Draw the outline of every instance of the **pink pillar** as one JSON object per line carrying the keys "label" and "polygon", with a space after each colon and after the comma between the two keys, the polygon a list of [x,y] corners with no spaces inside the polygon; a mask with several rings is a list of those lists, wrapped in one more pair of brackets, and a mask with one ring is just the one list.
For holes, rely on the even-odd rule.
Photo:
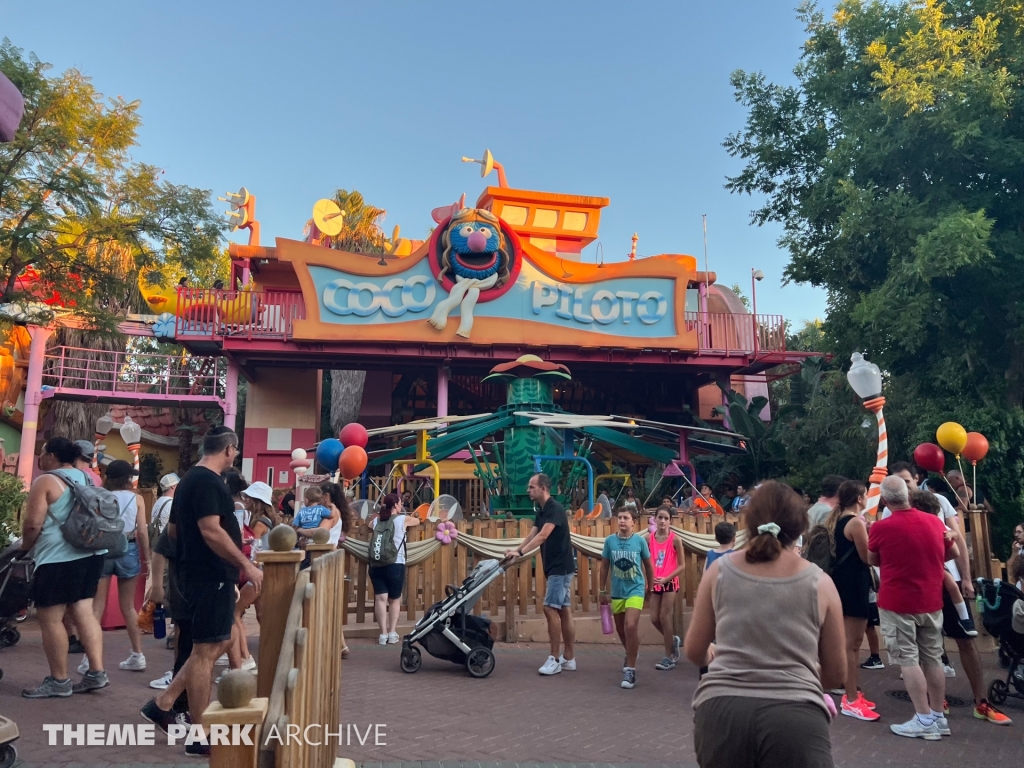
{"label": "pink pillar", "polygon": [[238,365],[233,360],[229,359],[226,374],[225,410],[224,411],[224,426],[234,430],[236,425],[238,390],[238,376],[239,372]]}
{"label": "pink pillar", "polygon": [[44,367],[46,343],[54,329],[29,325],[27,329],[30,335],[31,342],[26,387],[25,404],[18,469],[18,475],[28,487],[32,483],[35,461],[35,446],[37,437],[39,410],[42,399],[41,392],[43,367]]}
{"label": "pink pillar", "polygon": [[437,389],[437,417],[446,417],[448,414],[448,387],[450,372],[449,368],[443,367],[438,368]]}

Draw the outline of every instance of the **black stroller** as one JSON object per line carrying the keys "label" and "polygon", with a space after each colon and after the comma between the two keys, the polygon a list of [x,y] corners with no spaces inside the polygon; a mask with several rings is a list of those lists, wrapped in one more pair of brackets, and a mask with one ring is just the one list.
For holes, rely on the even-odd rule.
{"label": "black stroller", "polygon": [[0,554],[0,649],[12,646],[20,641],[20,633],[14,625],[22,612],[29,607],[29,589],[34,565],[26,553],[20,550],[19,538]]}
{"label": "black stroller", "polygon": [[446,585],[446,598],[432,606],[403,639],[401,659],[401,669],[407,673],[416,673],[422,664],[421,652],[414,644],[419,642],[432,656],[464,666],[473,678],[486,678],[494,669],[493,639],[490,634],[491,622],[487,619],[472,615],[471,611],[485,588],[505,572],[501,561],[491,559],[480,562],[458,588]]}
{"label": "black stroller", "polygon": [[1012,626],[1013,605],[1018,600],[1024,600],[1024,594],[1009,582],[980,578],[976,580],[979,606],[984,627],[999,643],[999,658],[1008,667],[1006,680],[994,679],[989,686],[988,697],[993,704],[1000,705],[1009,697],[1024,699],[1024,634],[1015,632]]}

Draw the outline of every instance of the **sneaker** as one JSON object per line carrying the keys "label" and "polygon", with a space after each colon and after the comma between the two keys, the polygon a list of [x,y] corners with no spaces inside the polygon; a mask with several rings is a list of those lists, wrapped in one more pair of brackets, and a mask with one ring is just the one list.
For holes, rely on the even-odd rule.
{"label": "sneaker", "polygon": [[187,712],[178,712],[174,714],[174,723],[189,728],[192,724],[190,713],[186,711]]}
{"label": "sneaker", "polygon": [[229,666],[229,660],[226,653],[220,656],[215,662],[215,666]]}
{"label": "sneaker", "polygon": [[965,619],[958,619],[959,626],[968,637],[975,637],[979,634],[972,617],[970,615]]}
{"label": "sneaker", "polygon": [[563,671],[577,671],[576,659],[565,659],[563,654],[561,655],[558,661],[560,666]]}
{"label": "sneaker", "polygon": [[146,668],[146,660],[144,654],[141,653],[131,652],[130,656],[126,660],[119,663],[119,668],[123,670],[134,671],[144,671]]}
{"label": "sneaker", "polygon": [[77,668],[77,672],[84,675],[87,671],[88,672],[90,667],[88,657],[86,654],[82,659],[80,663]]}
{"label": "sneaker", "polygon": [[70,636],[69,641],[68,654],[84,654],[85,650],[80,640],[77,636]]}
{"label": "sneaker", "polygon": [[200,757],[198,758],[209,757],[211,754],[211,749],[210,744],[194,743],[185,745],[185,755],[189,757]]}
{"label": "sneaker", "polygon": [[884,669],[884,665],[878,655],[870,655],[859,667],[866,670],[879,670]]}
{"label": "sneaker", "polygon": [[386,645],[388,642],[388,634],[381,634],[378,638],[378,644],[382,646]]}
{"label": "sneaker", "polygon": [[70,697],[73,692],[73,688],[71,680],[59,681],[51,676],[47,676],[40,685],[33,689],[27,689],[22,691],[22,696],[26,698],[33,699],[60,697]]}
{"label": "sneaker", "polygon": [[140,713],[143,718],[154,725],[166,734],[168,731],[168,726],[176,723],[176,714],[172,711],[166,711],[159,708],[154,699],[151,699],[141,708]]}
{"label": "sneaker", "polygon": [[[622,669],[624,671],[630,667],[627,666],[628,662],[628,661],[627,657],[624,656]],[[639,662],[640,654],[638,651],[637,656],[637,665]]]}
{"label": "sneaker", "polygon": [[109,685],[109,679],[107,673],[101,670],[90,670],[84,674],[81,681],[73,686],[73,693],[84,693],[102,689]]}
{"label": "sneaker", "polygon": [[943,712],[944,716],[948,717],[950,713],[950,709],[949,707],[948,700],[944,698],[943,703]]}
{"label": "sneaker", "polygon": [[681,658],[681,646],[682,642],[680,636],[673,636],[673,652],[672,657],[676,662]]}
{"label": "sneaker", "polygon": [[867,708],[872,710],[876,709],[876,704],[866,699],[863,694],[862,690],[858,687],[857,691],[858,691],[857,701]]}
{"label": "sneaker", "polygon": [[974,718],[983,719],[991,723],[1001,725],[1009,725],[1013,722],[1010,718],[998,710],[986,701],[983,701],[974,708]]}
{"label": "sneaker", "polygon": [[918,718],[915,716],[905,723],[890,725],[890,730],[897,735],[912,738],[922,738],[926,740],[938,741],[942,739],[938,728],[934,722],[930,725],[926,726],[922,724]]}
{"label": "sneaker", "polygon": [[845,695],[841,698],[840,708],[841,714],[865,721],[875,721],[880,719],[880,715],[867,706],[861,695],[854,702],[850,703]]}
{"label": "sneaker", "polygon": [[669,657],[665,657],[655,665],[655,669],[663,671],[670,670],[676,666],[676,662],[673,658]]}
{"label": "sneaker", "polygon": [[635,687],[636,683],[636,672],[634,668],[625,668],[623,679],[620,686],[625,689],[631,689]]}
{"label": "sneaker", "polygon": [[387,636],[387,644],[397,644],[400,642],[400,638],[397,632],[390,632]]}
{"label": "sneaker", "polygon": [[954,668],[949,664],[943,664],[944,674],[946,678],[956,678],[956,672]]}
{"label": "sneaker", "polygon": [[240,667],[242,670],[255,672],[257,669],[257,664],[255,658],[250,656],[243,660]]}
{"label": "sneaker", "polygon": [[946,716],[935,718],[935,725],[941,736],[951,736],[951,732]]}
{"label": "sneaker", "polygon": [[161,678],[154,680],[149,683],[149,687],[158,690],[165,690],[170,684],[173,678],[173,672],[168,670]]}
{"label": "sneaker", "polygon": [[553,656],[549,656],[543,666],[538,670],[541,675],[553,675],[562,672],[562,667],[558,659]]}
{"label": "sneaker", "polygon": [[153,617],[156,607],[156,603],[152,601],[146,601],[138,614],[137,625],[141,632],[145,634],[153,634]]}

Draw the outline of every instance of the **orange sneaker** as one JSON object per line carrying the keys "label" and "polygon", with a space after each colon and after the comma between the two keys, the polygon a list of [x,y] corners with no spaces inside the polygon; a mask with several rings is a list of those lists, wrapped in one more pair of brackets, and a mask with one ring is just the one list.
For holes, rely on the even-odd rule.
{"label": "orange sneaker", "polygon": [[145,634],[153,634],[153,616],[156,606],[155,602],[147,600],[138,614],[137,624],[141,632]]}
{"label": "orange sneaker", "polygon": [[947,699],[943,699],[943,712],[944,716],[948,717],[950,713],[949,705]]}
{"label": "orange sneaker", "polygon": [[841,699],[840,710],[842,714],[864,721],[877,721],[880,717],[880,715],[864,705],[865,703],[861,695],[851,704],[845,695]]}
{"label": "orange sneaker", "polygon": [[974,717],[980,719],[986,720],[991,723],[1001,725],[1009,725],[1013,722],[1010,718],[998,710],[986,701],[983,701],[974,708]]}
{"label": "orange sneaker", "polygon": [[855,703],[860,704],[869,709],[873,711],[876,707],[876,703],[869,701],[864,697],[863,692],[858,689],[858,695],[857,699]]}

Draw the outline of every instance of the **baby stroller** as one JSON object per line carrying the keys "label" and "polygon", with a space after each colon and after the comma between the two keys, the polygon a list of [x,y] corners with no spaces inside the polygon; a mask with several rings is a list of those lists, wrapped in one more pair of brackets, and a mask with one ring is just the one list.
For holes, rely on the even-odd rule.
{"label": "baby stroller", "polygon": [[475,678],[486,678],[494,669],[493,639],[490,634],[491,622],[487,619],[472,615],[471,611],[485,588],[505,572],[501,561],[490,559],[479,563],[459,588],[446,584],[446,598],[432,606],[403,639],[401,659],[401,669],[407,673],[416,673],[422,664],[421,651],[413,644],[420,643],[432,656],[465,666],[469,674]]}
{"label": "baby stroller", "polygon": [[976,580],[979,606],[984,627],[999,643],[999,654],[1001,659],[1007,662],[1007,676],[1005,681],[998,679],[992,681],[988,691],[988,698],[994,704],[999,705],[1004,703],[1008,697],[1024,698],[1024,634],[1015,632],[1012,626],[1013,605],[1018,600],[1024,600],[1024,594],[1013,585],[998,579],[994,580],[980,578]]}
{"label": "baby stroller", "polygon": [[29,587],[32,575],[33,565],[31,559],[20,548],[19,538],[0,554],[0,648],[11,647],[20,641],[20,633],[14,625],[20,612],[28,608],[29,602]]}

